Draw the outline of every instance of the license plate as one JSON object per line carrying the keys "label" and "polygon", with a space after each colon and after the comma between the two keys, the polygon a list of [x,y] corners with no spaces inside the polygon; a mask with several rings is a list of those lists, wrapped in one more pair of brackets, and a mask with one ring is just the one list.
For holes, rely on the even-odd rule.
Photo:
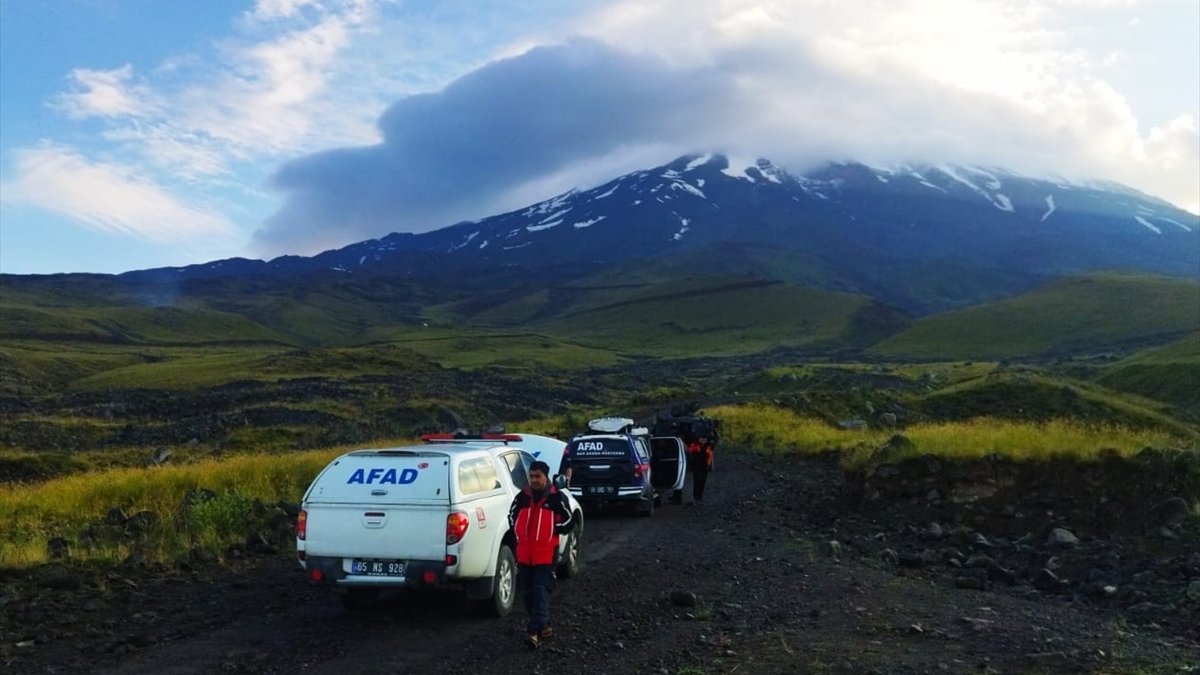
{"label": "license plate", "polygon": [[608,486],[590,486],[586,489],[588,494],[594,494],[598,495],[603,494],[612,494],[615,492],[615,488]]}
{"label": "license plate", "polygon": [[376,560],[356,560],[352,561],[351,573],[356,575],[398,577],[403,577],[405,573],[405,566],[403,562],[398,561]]}

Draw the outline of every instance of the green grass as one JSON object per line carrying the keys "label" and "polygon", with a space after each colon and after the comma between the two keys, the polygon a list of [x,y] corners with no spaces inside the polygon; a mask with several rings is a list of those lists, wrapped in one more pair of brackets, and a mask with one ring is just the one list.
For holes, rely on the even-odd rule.
{"label": "green grass", "polygon": [[1110,388],[1139,394],[1176,405],[1200,419],[1200,331],[1163,347],[1143,351],[1103,368],[1094,380],[1098,383]]}
{"label": "green grass", "polygon": [[572,369],[586,367],[614,365],[622,360],[619,355],[609,350],[589,347],[547,335],[510,330],[495,330],[468,327],[458,328],[431,326],[424,328],[392,328],[373,331],[370,336],[410,350],[427,358],[445,368],[472,370],[486,367]]}
{"label": "green grass", "polygon": [[1200,284],[1184,280],[1135,275],[1099,274],[1061,280],[1011,299],[920,319],[910,328],[875,345],[870,352],[885,357],[941,360],[977,358],[1000,359],[1101,350],[1172,340],[1200,328]]}
{"label": "green grass", "polygon": [[797,287],[775,282],[744,281],[715,283],[711,280],[697,279],[628,290],[620,294],[620,300],[594,306],[595,297],[573,311],[536,324],[539,330],[587,345],[634,354],[674,357],[719,354],[745,354],[787,346],[808,346],[828,348],[833,344],[850,345],[856,340],[856,316],[872,307],[869,298]]}

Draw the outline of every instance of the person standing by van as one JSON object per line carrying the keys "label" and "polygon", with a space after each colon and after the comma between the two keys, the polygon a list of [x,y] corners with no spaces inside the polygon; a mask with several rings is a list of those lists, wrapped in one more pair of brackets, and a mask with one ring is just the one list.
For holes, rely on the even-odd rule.
{"label": "person standing by van", "polygon": [[526,641],[530,648],[537,648],[541,641],[554,633],[550,623],[550,595],[555,586],[554,559],[559,544],[559,536],[570,532],[575,523],[563,494],[549,481],[549,465],[542,461],[533,461],[528,469],[529,486],[517,494],[510,507],[508,521],[516,539],[516,557],[518,565],[518,585],[523,595],[529,616]]}
{"label": "person standing by van", "polygon": [[693,499],[695,504],[703,504],[708,475],[712,467],[713,460],[714,446],[707,435],[702,434],[698,436],[696,441],[687,446],[687,457],[688,471],[692,474],[693,488]]}

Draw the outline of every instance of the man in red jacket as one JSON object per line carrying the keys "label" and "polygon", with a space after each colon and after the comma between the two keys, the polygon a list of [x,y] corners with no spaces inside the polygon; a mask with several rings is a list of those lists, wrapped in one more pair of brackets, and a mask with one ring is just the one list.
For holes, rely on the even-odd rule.
{"label": "man in red jacket", "polygon": [[692,474],[693,488],[693,503],[702,505],[704,501],[704,493],[709,473],[712,467],[714,448],[713,444],[707,436],[702,434],[692,443],[687,448],[687,469]]}
{"label": "man in red jacket", "polygon": [[534,461],[529,468],[529,486],[516,495],[510,507],[508,522],[516,538],[516,555],[518,566],[518,584],[524,596],[529,618],[526,641],[531,648],[538,647],[542,639],[552,635],[550,623],[550,596],[555,584],[554,564],[560,535],[569,533],[574,525],[572,515],[565,498],[549,481],[549,465],[542,461]]}

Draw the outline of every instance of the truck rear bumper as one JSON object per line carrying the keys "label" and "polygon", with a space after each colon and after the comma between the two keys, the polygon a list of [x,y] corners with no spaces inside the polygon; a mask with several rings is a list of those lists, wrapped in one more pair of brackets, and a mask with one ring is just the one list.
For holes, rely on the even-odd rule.
{"label": "truck rear bumper", "polygon": [[307,556],[305,565],[309,578],[317,583],[331,583],[339,586],[386,587],[429,587],[443,584],[448,580],[446,576],[446,565],[444,561],[412,560],[405,562],[404,577],[392,576],[356,575],[345,572],[345,558],[335,557]]}

